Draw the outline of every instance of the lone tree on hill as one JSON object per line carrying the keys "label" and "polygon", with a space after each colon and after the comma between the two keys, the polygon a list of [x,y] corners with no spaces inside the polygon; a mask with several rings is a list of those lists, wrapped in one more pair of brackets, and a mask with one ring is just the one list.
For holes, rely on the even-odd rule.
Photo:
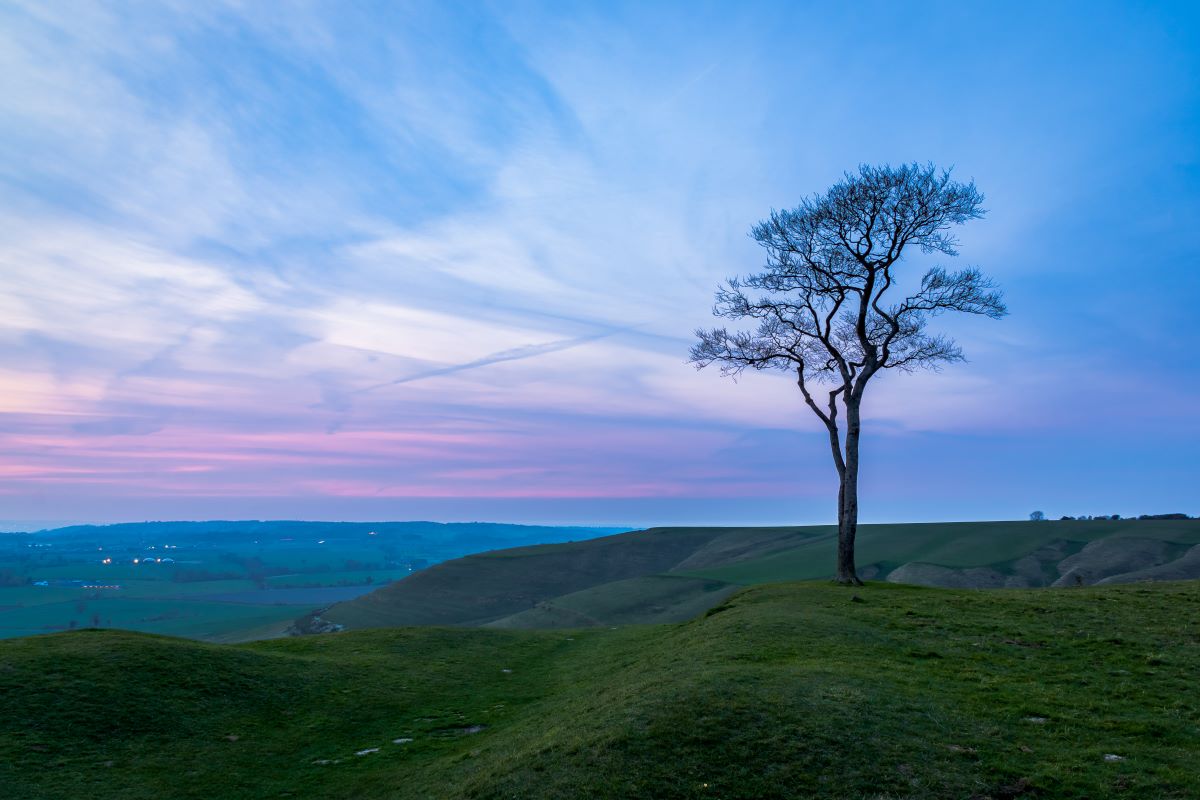
{"label": "lone tree on hill", "polygon": [[[752,229],[752,236],[768,253],[762,272],[729,280],[717,290],[713,313],[721,318],[757,320],[754,331],[730,331],[725,328],[699,329],[689,360],[699,369],[718,362],[722,374],[736,376],[747,368],[793,370],[805,402],[826,427],[839,480],[837,583],[859,585],[854,554],[858,512],[858,481],[862,399],[868,382],[883,369],[910,371],[965,360],[954,340],[925,330],[928,318],[951,310],[999,318],[1008,313],[994,284],[973,266],[952,272],[937,266],[929,269],[907,296],[896,291],[899,267],[907,249],[957,256],[952,227],[983,216],[982,197],[973,184],[951,181],[949,172],[914,164],[899,167],[862,165],[822,195],[812,196],[791,211],[775,211]],[[818,383],[827,384],[827,397],[813,396]],[[839,426],[839,408],[845,412],[845,432]]]}

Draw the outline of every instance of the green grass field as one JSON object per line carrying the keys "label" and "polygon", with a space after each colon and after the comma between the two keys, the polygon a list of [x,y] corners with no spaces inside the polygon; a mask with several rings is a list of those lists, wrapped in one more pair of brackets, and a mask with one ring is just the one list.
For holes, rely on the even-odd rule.
{"label": "green grass field", "polygon": [[1192,582],[1062,590],[958,591],[875,584],[851,591],[822,582],[760,586],[743,591],[690,622],[555,632],[428,628],[352,632],[225,646],[112,631],[84,631],[0,642],[0,784],[12,798],[583,798],[1192,798],[1200,796],[1200,704],[1193,682],[1200,669],[1200,586]]}

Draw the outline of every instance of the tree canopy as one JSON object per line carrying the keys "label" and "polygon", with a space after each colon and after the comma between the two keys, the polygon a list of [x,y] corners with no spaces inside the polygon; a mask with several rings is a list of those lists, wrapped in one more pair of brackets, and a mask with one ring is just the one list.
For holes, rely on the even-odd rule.
{"label": "tree canopy", "polygon": [[718,361],[727,375],[749,368],[800,369],[804,379],[831,380],[848,389],[882,369],[912,370],[964,359],[960,348],[950,338],[926,331],[928,318],[950,310],[1000,318],[1007,311],[992,282],[973,266],[952,272],[936,266],[926,272],[916,292],[894,301],[887,296],[896,282],[895,269],[909,247],[956,257],[958,244],[948,228],[983,216],[982,197],[973,184],[952,182],[949,171],[938,172],[931,166],[873,167],[864,165],[822,195],[808,198],[793,210],[776,211],[753,228],[752,235],[769,254],[763,272],[731,279],[718,290],[713,314],[721,318],[759,320],[754,331],[700,330],[690,359],[700,367]]}

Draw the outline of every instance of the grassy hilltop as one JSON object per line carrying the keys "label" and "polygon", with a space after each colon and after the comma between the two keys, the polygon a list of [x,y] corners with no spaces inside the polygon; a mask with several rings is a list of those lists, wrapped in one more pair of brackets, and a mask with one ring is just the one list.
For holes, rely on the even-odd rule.
{"label": "grassy hilltop", "polygon": [[[682,621],[718,603],[743,586],[828,577],[835,561],[836,527],[829,526],[765,528],[658,528],[575,542],[493,551],[444,562],[369,594],[337,604],[320,614],[321,620],[349,628],[441,624],[533,629]],[[1200,577],[1200,520],[1103,520],[863,525],[858,532],[859,573],[865,578],[934,586],[972,588],[1079,586],[1147,580],[1176,580]]]}
{"label": "grassy hilltop", "polygon": [[819,582],[751,587],[687,623],[566,631],[418,628],[353,632],[226,646],[115,631],[86,631],[0,641],[0,784],[10,798],[458,798],[751,798],[802,797],[843,798],[1200,797],[1200,706],[1193,680],[1200,671],[1200,587],[1194,583],[984,592],[872,584],[855,592]]}

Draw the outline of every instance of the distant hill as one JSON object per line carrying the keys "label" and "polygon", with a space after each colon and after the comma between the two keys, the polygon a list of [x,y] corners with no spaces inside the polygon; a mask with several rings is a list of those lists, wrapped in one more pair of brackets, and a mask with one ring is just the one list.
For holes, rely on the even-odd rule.
{"label": "distant hill", "polygon": [[585,538],[628,530],[627,528],[524,525],[482,522],[445,523],[426,521],[357,522],[281,520],[209,520],[205,521],[155,521],[120,523],[101,525],[75,525],[37,531],[28,535],[38,540],[63,541],[100,541],[112,546],[126,542],[159,541],[165,537],[175,541],[230,541],[243,542],[257,538],[266,539],[288,537],[331,538],[361,536],[371,531],[383,538],[395,537],[411,540],[424,540],[457,549],[511,547],[529,543],[560,541],[573,538]]}
{"label": "distant hill", "polygon": [[[0,641],[0,786],[4,797],[145,800],[304,797],[355,800],[549,798],[773,800],[777,798],[921,798],[928,800],[1047,798],[1200,798],[1196,732],[1200,715],[1193,684],[1200,668],[1196,621],[1200,587],[1194,583],[994,592],[932,589],[877,583],[853,591],[821,582],[750,587],[685,624],[537,631],[427,627],[353,632],[226,646],[119,631],[83,631]],[[702,551],[718,541],[695,532],[643,556],[649,563],[688,540]]]}
{"label": "distant hill", "polygon": [[[833,569],[836,530],[832,525],[789,528],[656,528],[576,542],[486,552],[448,561],[300,621],[297,630],[310,631],[339,626],[349,629],[414,625],[460,625],[511,628],[563,628],[630,623],[682,621],[722,601],[741,586],[828,577]],[[863,525],[858,534],[859,571],[863,578],[931,586],[970,588],[1024,588],[1048,586],[1083,586],[1160,578],[1174,580],[1200,577],[1200,520],[1092,520]]]}

